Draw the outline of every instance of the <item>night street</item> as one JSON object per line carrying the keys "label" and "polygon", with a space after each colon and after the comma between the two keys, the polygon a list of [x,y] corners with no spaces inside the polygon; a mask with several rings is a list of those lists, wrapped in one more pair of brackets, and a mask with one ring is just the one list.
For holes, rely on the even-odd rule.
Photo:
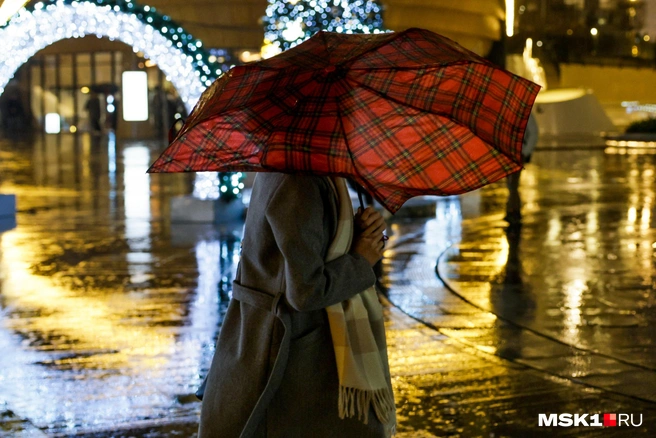
{"label": "night street", "polygon": [[183,0],[0,0],[0,351],[0,438],[411,438],[656,437],[656,0]]}
{"label": "night street", "polygon": [[[504,180],[463,196],[435,199],[435,215],[420,218],[411,204],[388,221],[390,236],[379,281],[385,295],[390,364],[397,405],[400,437],[654,436],[656,432],[656,297],[654,293],[656,237],[656,150],[582,145],[575,147],[539,147],[521,177],[522,227],[509,227],[503,219],[507,192]],[[194,436],[201,404],[192,395],[207,370],[239,257],[241,223],[225,226],[170,223],[170,198],[189,193],[194,174],[146,174],[146,170],[165,145],[161,142],[113,141],[113,137],[63,134],[0,142],[0,193],[15,193],[17,202],[16,226],[0,234],[0,435],[9,437],[56,436]],[[539,414],[585,414],[588,425],[593,414],[628,414],[629,422],[615,426],[538,427]]]}

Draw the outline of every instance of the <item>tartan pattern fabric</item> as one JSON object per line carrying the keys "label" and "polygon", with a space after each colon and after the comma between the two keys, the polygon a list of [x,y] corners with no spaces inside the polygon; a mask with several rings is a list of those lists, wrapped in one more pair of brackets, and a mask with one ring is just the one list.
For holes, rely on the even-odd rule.
{"label": "tartan pattern fabric", "polygon": [[[395,405],[389,370],[383,312],[375,287],[371,286],[364,291],[341,303],[335,304],[326,308],[334,347],[340,388],[339,389],[338,406],[340,419],[357,416],[367,425],[369,409],[373,407],[376,416],[386,426],[387,436],[392,436],[395,432],[396,422]],[[330,261],[347,253],[351,246],[353,229],[353,210],[345,179],[333,177],[330,181],[337,200],[337,230],[327,252],[326,261]]]}
{"label": "tartan pattern fabric", "polygon": [[150,168],[149,172],[217,171],[258,171],[297,172],[353,178],[394,214],[408,198],[419,195],[452,195],[474,190],[521,169],[521,145],[527,121],[540,86],[501,69],[445,37],[416,27],[402,32],[369,35],[320,32],[303,43],[270,59],[235,67],[212,84],[204,93],[177,137]]}

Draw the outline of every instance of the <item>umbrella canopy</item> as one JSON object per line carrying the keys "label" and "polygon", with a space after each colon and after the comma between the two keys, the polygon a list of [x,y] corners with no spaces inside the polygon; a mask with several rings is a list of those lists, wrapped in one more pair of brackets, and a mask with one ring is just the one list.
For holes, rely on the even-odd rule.
{"label": "umbrella canopy", "polygon": [[149,172],[215,171],[264,171],[297,172],[348,177],[358,182],[392,213],[396,212],[408,198],[419,195],[452,195],[474,190],[521,169],[521,146],[527,120],[540,86],[499,68],[447,38],[426,30],[413,28],[399,33],[371,34],[344,34],[320,32],[301,44],[270,59],[235,67],[212,84],[205,92],[175,139],[150,168]]}

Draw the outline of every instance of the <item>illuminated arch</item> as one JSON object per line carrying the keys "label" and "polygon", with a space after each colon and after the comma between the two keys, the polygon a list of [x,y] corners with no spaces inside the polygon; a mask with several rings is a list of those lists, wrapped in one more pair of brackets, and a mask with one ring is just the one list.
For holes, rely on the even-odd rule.
{"label": "illuminated arch", "polygon": [[60,40],[94,35],[120,41],[131,46],[135,52],[142,52],[145,57],[154,61],[177,90],[189,112],[206,87],[221,74],[226,67],[209,61],[209,54],[202,46],[202,42],[194,38],[167,16],[158,13],[155,8],[135,4],[130,0],[100,0],[92,1],[51,0],[37,3],[26,9],[22,9],[6,24],[0,28],[0,41],[6,57],[0,68],[0,94],[19,68],[40,50]]}

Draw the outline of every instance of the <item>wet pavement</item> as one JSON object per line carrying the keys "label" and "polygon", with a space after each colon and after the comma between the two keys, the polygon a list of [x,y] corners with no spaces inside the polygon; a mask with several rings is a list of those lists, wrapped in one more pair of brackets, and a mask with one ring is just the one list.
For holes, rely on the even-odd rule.
{"label": "wet pavement", "polygon": [[[503,218],[507,189],[499,182],[472,194],[436,200],[435,214],[424,218],[398,217],[390,221],[390,237],[380,280],[386,296],[388,338],[401,437],[460,436],[653,436],[656,432],[656,330],[654,185],[656,157],[650,150],[586,148],[538,150],[522,175],[523,226],[509,228]],[[209,364],[238,258],[241,224],[222,226],[170,224],[169,198],[191,192],[192,175],[146,175],[145,170],[164,145],[154,142],[115,143],[112,138],[65,135],[0,142],[0,192],[17,194],[17,226],[0,236],[0,436],[179,436],[194,437],[200,405],[191,395]],[[630,413],[638,427],[538,427],[539,413]]]}

